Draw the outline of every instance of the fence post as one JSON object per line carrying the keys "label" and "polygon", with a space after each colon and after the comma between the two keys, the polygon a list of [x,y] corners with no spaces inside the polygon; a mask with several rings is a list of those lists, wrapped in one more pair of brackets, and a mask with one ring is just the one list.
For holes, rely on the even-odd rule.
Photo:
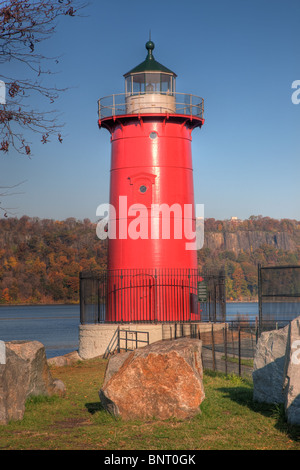
{"label": "fence post", "polygon": [[239,376],[241,376],[241,335],[240,324],[238,327],[238,360],[239,372]]}
{"label": "fence post", "polygon": [[189,283],[189,294],[188,298],[189,312],[189,322],[191,322],[191,307],[192,309],[191,302],[190,287],[190,279],[191,277],[190,272],[190,268],[189,271],[189,275],[188,273]]}
{"label": "fence post", "polygon": [[231,332],[232,342],[233,358],[235,358],[235,354],[234,339],[234,322],[231,322]]}
{"label": "fence post", "polygon": [[221,280],[222,280],[221,284],[222,288],[221,293],[221,297],[219,300],[219,304],[221,301],[222,315],[222,322],[225,322],[226,320],[226,280],[225,271],[226,270],[222,269],[221,274]]}
{"label": "fence post", "polygon": [[101,309],[100,311],[101,306],[101,302],[100,287],[100,280],[101,279],[97,278],[97,294],[98,300],[97,309],[98,319],[98,323],[100,323],[101,319]]}
{"label": "fence post", "polygon": [[121,316],[121,322],[123,322],[123,274],[121,269],[121,277],[120,275],[121,283],[121,310],[120,314],[121,312],[120,318]]}
{"label": "fence post", "polygon": [[214,372],[216,368],[215,357],[215,348],[214,339],[214,335],[213,322],[212,324],[212,332],[211,330],[212,336],[212,355],[213,367]]}
{"label": "fence post", "polygon": [[79,276],[80,278],[79,284],[80,294],[80,323],[83,324],[84,324],[85,320],[85,312],[84,293],[84,285],[83,276],[81,272]]}
{"label": "fence post", "polygon": [[253,337],[253,330],[251,326],[251,325],[250,323],[250,327],[251,343],[251,350],[252,358],[254,358],[255,352]]}
{"label": "fence post", "polygon": [[225,323],[225,326],[223,330],[224,334],[224,346],[225,362],[225,373],[227,376],[227,326]]}
{"label": "fence post", "polygon": [[212,321],[216,322],[217,320],[217,289],[216,280],[214,280],[214,320]]}
{"label": "fence post", "polygon": [[258,320],[256,316],[255,319],[255,331],[256,345],[258,341]]}
{"label": "fence post", "polygon": [[117,309],[116,293],[116,284],[114,284],[113,294],[114,304],[114,321],[117,321],[117,312],[116,307]]}
{"label": "fence post", "polygon": [[258,292],[259,310],[259,320],[258,331],[258,335],[260,335],[262,327],[262,294],[261,275],[261,264],[258,264]]}
{"label": "fence post", "polygon": [[158,316],[158,306],[157,289],[157,271],[155,268],[155,276],[154,274],[155,280],[155,322],[157,322]]}

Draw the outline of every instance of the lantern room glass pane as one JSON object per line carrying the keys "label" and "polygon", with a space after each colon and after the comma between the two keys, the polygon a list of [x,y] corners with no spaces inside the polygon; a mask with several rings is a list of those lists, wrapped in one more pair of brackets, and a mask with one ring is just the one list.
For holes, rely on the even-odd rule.
{"label": "lantern room glass pane", "polygon": [[155,93],[160,92],[160,73],[147,73],[145,74],[146,82],[146,93]]}
{"label": "lantern room glass pane", "polygon": [[133,80],[133,88],[132,92],[135,93],[144,93],[145,91],[145,74],[143,73],[139,74],[136,74],[132,76]]}
{"label": "lantern room glass pane", "polygon": [[170,93],[170,94],[174,91],[172,85],[172,76],[170,75],[165,74],[161,74],[161,92],[166,93]]}
{"label": "lantern room glass pane", "polygon": [[131,81],[132,77],[130,76],[128,77],[126,77],[125,82],[125,93],[128,94],[132,94],[132,79]]}

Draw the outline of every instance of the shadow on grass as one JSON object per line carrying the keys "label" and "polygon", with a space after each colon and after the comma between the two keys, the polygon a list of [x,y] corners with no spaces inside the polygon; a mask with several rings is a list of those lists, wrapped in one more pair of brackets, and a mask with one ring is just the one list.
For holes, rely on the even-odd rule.
{"label": "shadow on grass", "polygon": [[100,401],[98,402],[85,403],[85,406],[88,412],[93,415],[98,412],[105,411],[104,407],[103,406]]}
{"label": "shadow on grass", "polygon": [[115,416],[105,409],[101,402],[99,401],[100,402],[95,402],[85,403],[85,406],[88,412],[92,415],[95,420],[96,423],[101,424],[107,423],[122,424],[122,422],[121,418]]}
{"label": "shadow on grass", "polygon": [[263,416],[276,419],[276,429],[288,435],[288,437],[296,442],[300,441],[300,426],[293,426],[287,423],[283,404],[278,404],[260,403],[253,400],[253,387],[239,385],[235,387],[221,388],[217,389],[222,392],[223,392],[225,397],[230,399],[240,405],[248,407],[253,412],[262,414]]}

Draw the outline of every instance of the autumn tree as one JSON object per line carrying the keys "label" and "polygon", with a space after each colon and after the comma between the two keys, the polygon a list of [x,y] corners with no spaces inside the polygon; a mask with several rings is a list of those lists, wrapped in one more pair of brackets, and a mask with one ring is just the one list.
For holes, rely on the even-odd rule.
{"label": "autumn tree", "polygon": [[234,271],[232,276],[233,280],[233,287],[238,299],[249,296],[249,292],[247,288],[247,284],[244,275],[242,268],[238,265]]}
{"label": "autumn tree", "polygon": [[[39,135],[44,144],[54,135],[62,143],[62,129],[63,123],[59,123],[57,110],[53,112],[51,108],[64,90],[44,85],[43,78],[56,72],[56,67],[59,61],[58,57],[50,58],[43,55],[41,43],[52,37],[55,31],[59,17],[72,17],[80,15],[80,11],[87,5],[81,0],[6,0],[0,2],[0,86],[2,90],[0,94],[0,151],[7,152],[11,146],[21,153],[30,155],[31,149],[29,137],[32,132]],[[32,98],[37,96],[39,109],[32,107]],[[5,83],[6,93],[5,100],[3,95],[3,87]],[[16,77],[16,67],[19,71]]]}

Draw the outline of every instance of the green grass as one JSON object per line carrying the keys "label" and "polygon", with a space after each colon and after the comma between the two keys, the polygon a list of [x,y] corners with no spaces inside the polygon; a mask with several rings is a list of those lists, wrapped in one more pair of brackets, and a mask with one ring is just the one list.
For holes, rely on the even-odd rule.
{"label": "green grass", "polygon": [[205,371],[204,377],[205,399],[201,405],[201,413],[192,419],[186,420],[170,419],[166,421],[154,420],[124,422],[120,419],[115,419],[104,410],[99,401],[98,392],[103,380],[106,363],[104,359],[95,359],[70,366],[51,369],[53,377],[63,380],[67,388],[66,397],[33,397],[26,402],[26,411],[22,421],[12,422],[5,426],[0,426],[0,449],[48,449],[52,450],[67,449],[143,450],[184,450],[213,449],[254,450],[259,449],[300,450],[300,429],[288,426],[285,420],[283,407],[258,404],[252,401],[253,385],[249,379],[242,379],[234,375],[226,376],[219,373]]}

